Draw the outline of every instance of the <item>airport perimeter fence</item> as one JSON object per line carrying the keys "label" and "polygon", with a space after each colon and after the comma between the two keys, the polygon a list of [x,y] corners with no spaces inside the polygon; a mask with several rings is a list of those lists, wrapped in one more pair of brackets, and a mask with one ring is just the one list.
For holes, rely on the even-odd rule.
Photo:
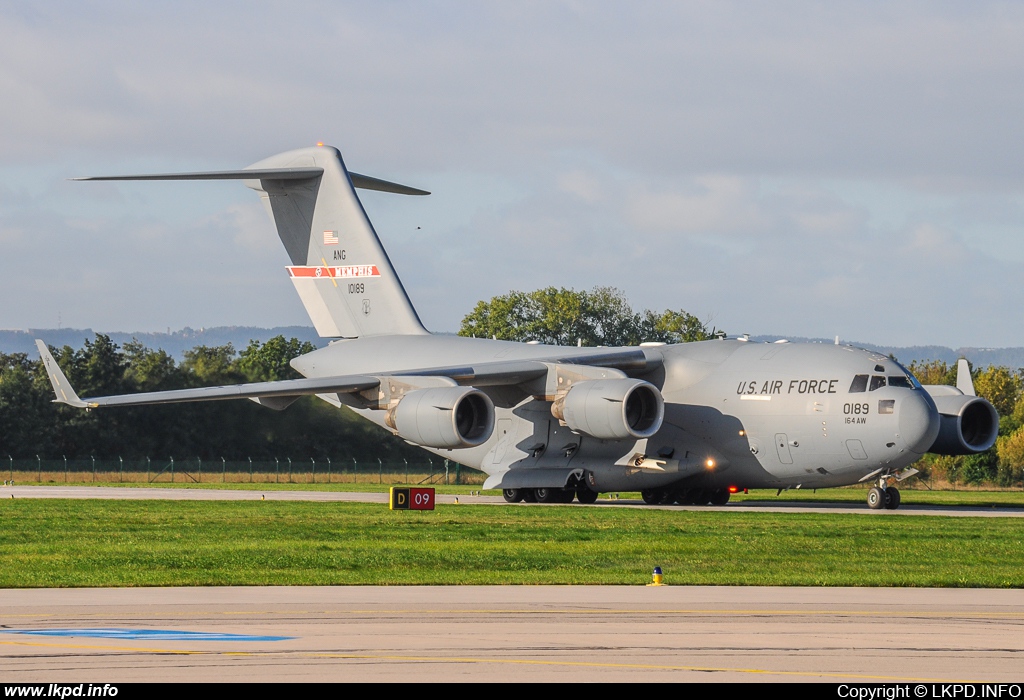
{"label": "airport perimeter fence", "polygon": [[168,458],[164,459],[44,459],[38,458],[18,459],[8,456],[6,465],[0,464],[0,470],[5,484],[169,483],[258,483],[341,484],[346,483],[464,485],[482,484],[487,475],[445,459],[436,458],[410,462],[404,459],[396,461],[321,458],[258,460],[213,460]]}

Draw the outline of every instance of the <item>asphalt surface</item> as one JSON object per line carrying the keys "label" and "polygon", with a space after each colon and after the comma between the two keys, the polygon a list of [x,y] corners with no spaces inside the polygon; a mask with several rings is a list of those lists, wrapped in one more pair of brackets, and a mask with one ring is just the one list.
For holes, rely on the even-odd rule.
{"label": "asphalt surface", "polygon": [[[87,589],[25,589],[0,591],[0,674],[5,682],[58,682],[201,681],[256,682],[351,681],[374,682],[491,681],[515,682],[814,681],[858,683],[1020,682],[1024,671],[1024,590],[686,587],[636,585],[617,587],[330,587]],[[252,635],[252,640],[223,635]]]}
{"label": "asphalt surface", "polygon": [[[326,491],[215,489],[209,488],[67,486],[2,486],[0,490],[0,498],[64,498],[130,500],[259,500],[388,503],[388,493]],[[603,498],[591,506],[574,503],[572,507],[634,507],[687,510],[739,512],[812,513],[834,513],[838,512],[883,517],[907,515],[934,515],[952,517],[1003,517],[1024,518],[1024,508],[921,505],[903,502],[898,510],[871,510],[865,503],[855,502],[803,505],[797,502],[769,503],[762,501],[735,501],[723,506],[649,506],[638,500],[611,500]],[[507,504],[502,497],[438,494],[435,499],[438,504]],[[549,507],[542,504],[530,504],[520,503],[520,507]]]}

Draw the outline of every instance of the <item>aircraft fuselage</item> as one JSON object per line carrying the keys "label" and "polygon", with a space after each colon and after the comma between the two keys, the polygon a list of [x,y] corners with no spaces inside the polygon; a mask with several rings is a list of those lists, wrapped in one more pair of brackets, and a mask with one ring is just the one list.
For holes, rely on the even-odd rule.
{"label": "aircraft fuselage", "polygon": [[[853,484],[880,470],[893,472],[916,461],[935,440],[940,420],[933,401],[900,364],[882,355],[854,347],[822,344],[758,343],[732,339],[640,348],[653,367],[627,373],[651,383],[661,391],[665,404],[664,422],[656,434],[643,440],[601,440],[574,432],[552,415],[550,401],[511,386],[480,387],[495,403],[495,430],[481,446],[461,449],[430,449],[439,455],[490,474],[490,483],[500,483],[500,475],[515,473],[518,486],[563,486],[567,470],[582,474],[595,491],[647,489],[676,484],[702,488],[814,488]],[[558,347],[469,338],[425,335],[372,337],[339,341],[292,362],[307,378],[346,374],[403,374],[398,368],[448,367],[502,361],[566,358],[594,348]],[[366,418],[384,426],[383,411],[355,409]]]}

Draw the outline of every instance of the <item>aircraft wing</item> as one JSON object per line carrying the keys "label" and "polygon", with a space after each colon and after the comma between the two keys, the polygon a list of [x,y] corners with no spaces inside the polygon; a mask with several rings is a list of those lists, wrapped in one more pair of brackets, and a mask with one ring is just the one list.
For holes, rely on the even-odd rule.
{"label": "aircraft wing", "polygon": [[[292,399],[304,395],[331,393],[352,393],[374,388],[380,383],[378,378],[360,375],[264,382],[134,394],[80,399],[42,340],[35,340],[56,395],[56,401],[80,408],[161,404],[246,398],[253,399]],[[276,407],[272,401],[267,403],[272,407]]]}
{"label": "aircraft wing", "polygon": [[452,385],[475,386],[509,386],[540,382],[534,389],[536,393],[547,393],[544,384],[553,365],[617,372],[633,370],[649,370],[660,364],[660,358],[649,357],[640,349],[612,350],[591,350],[551,359],[497,361],[468,366],[413,368],[372,375],[352,375],[310,378],[98,397],[79,398],[44,342],[37,339],[36,344],[56,395],[55,401],[80,408],[162,404],[247,398],[272,408],[283,408],[302,395],[329,394],[355,394],[379,387],[383,377],[397,377],[413,383],[439,381]]}

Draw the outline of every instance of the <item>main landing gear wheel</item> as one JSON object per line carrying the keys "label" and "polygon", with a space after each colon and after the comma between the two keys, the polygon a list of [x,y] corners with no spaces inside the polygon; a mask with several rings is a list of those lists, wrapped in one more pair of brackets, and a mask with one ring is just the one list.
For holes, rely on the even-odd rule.
{"label": "main landing gear wheel", "polygon": [[641,498],[646,504],[651,505],[660,504],[664,495],[663,491],[660,489],[646,489],[641,491]]}
{"label": "main landing gear wheel", "polygon": [[576,490],[576,497],[579,503],[584,504],[592,504],[596,502],[598,498],[598,492],[592,490],[586,486],[580,485]]}
{"label": "main landing gear wheel", "polygon": [[867,504],[872,509],[882,509],[886,507],[887,501],[885,490],[876,486],[869,489],[867,496]]}
{"label": "main landing gear wheel", "polygon": [[506,501],[510,503],[517,503],[524,500],[524,495],[523,490],[517,489],[503,489],[503,496]]}
{"label": "main landing gear wheel", "polygon": [[537,503],[536,490],[531,488],[527,488],[525,489],[521,489],[520,491],[523,497],[523,501],[529,503]]}
{"label": "main landing gear wheel", "polygon": [[561,502],[562,490],[553,488],[536,488],[533,489],[536,501],[540,503],[556,503]]}
{"label": "main landing gear wheel", "polygon": [[900,505],[901,499],[900,493],[898,489],[894,487],[885,488],[885,508],[893,510],[897,509]]}
{"label": "main landing gear wheel", "polygon": [[731,495],[728,489],[718,489],[713,492],[710,499],[711,505],[720,506],[726,505],[730,499]]}

